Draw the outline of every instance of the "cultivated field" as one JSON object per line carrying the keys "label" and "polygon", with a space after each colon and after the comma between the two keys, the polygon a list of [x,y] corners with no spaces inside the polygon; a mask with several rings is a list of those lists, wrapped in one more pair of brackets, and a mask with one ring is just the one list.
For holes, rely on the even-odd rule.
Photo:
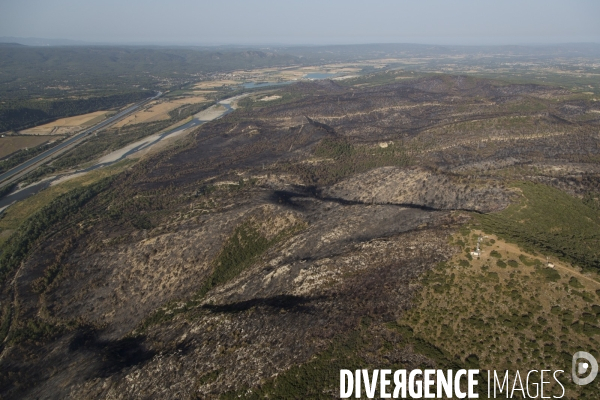
{"label": "cultivated field", "polygon": [[334,74],[344,76],[353,76],[360,72],[363,67],[373,67],[378,68],[384,65],[380,63],[372,62],[358,64],[332,64],[316,67],[312,66],[304,67],[272,68],[266,68],[251,70],[238,70],[231,73],[220,74],[210,80],[199,82],[192,87],[195,89],[219,89],[225,87],[240,85],[247,82],[277,82],[296,81],[304,79],[307,74],[320,73]]}
{"label": "cultivated field", "polygon": [[99,111],[66,118],[62,118],[50,123],[21,131],[20,134],[31,135],[61,135],[74,133],[100,122],[106,118],[107,111]]}
{"label": "cultivated field", "polygon": [[266,96],[261,98],[259,101],[264,101],[264,102],[277,100],[282,98],[282,96],[276,95],[269,95],[271,96]]}
{"label": "cultivated field", "polygon": [[171,100],[160,100],[151,102],[141,110],[120,121],[113,126],[120,127],[137,124],[153,122],[167,120],[171,118],[169,112],[174,110],[184,105],[202,103],[207,101],[206,97],[199,95],[184,97]]}
{"label": "cultivated field", "polygon": [[362,67],[373,64],[369,63],[369,64],[360,65],[354,64],[330,64],[318,67],[311,67],[287,68],[283,69],[277,68],[269,68],[254,70],[250,72],[244,71],[235,71],[233,75],[246,79],[254,78],[260,80],[261,78],[267,80],[299,80],[308,74],[315,73],[350,74],[358,73]]}
{"label": "cultivated field", "polygon": [[223,86],[236,85],[240,83],[240,82],[232,80],[212,80],[210,81],[206,81],[200,82],[195,85],[194,86],[195,89],[208,89],[219,88]]}
{"label": "cultivated field", "polygon": [[6,136],[0,139],[0,158],[5,157],[21,149],[23,149],[37,146],[46,142],[51,141],[58,140],[62,138],[61,136],[47,136],[38,135],[34,136]]}

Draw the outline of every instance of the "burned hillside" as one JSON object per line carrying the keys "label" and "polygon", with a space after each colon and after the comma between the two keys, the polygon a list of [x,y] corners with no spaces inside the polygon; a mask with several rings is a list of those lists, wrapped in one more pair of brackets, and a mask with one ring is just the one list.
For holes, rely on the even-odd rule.
{"label": "burned hillside", "polygon": [[[5,398],[224,398],[279,384],[278,376],[324,357],[331,367],[343,354],[349,366],[362,363],[404,365],[463,365],[465,360],[441,356],[425,344],[397,347],[412,335],[393,324],[412,306],[422,275],[465,250],[447,238],[477,216],[497,213],[519,201],[523,192],[510,186],[511,180],[546,182],[582,198],[598,190],[600,152],[599,119],[581,117],[598,115],[598,103],[580,100],[564,89],[548,86],[511,84],[462,76],[434,76],[379,86],[355,86],[334,81],[304,82],[281,89],[283,102],[271,106],[251,101],[223,118],[201,126],[193,134],[162,153],[150,155],[79,202],[76,210],[31,234],[27,254],[13,253],[14,267],[1,282],[2,325],[7,327],[0,360],[0,397]],[[318,396],[333,397],[336,392],[327,386]],[[72,203],[61,197],[63,209]]]}

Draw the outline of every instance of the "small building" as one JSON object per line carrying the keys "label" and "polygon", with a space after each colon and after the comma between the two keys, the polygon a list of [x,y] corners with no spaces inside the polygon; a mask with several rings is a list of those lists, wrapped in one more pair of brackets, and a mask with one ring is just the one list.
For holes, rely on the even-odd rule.
{"label": "small building", "polygon": [[481,244],[482,238],[480,235],[477,242],[477,245],[476,250],[471,252],[470,254],[475,257],[480,257],[481,255],[480,242]]}

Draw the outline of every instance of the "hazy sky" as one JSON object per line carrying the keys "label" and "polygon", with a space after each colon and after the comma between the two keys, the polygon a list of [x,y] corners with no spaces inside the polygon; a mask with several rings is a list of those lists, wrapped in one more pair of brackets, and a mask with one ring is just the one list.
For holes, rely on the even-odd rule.
{"label": "hazy sky", "polygon": [[0,36],[55,38],[100,42],[130,43],[185,44],[308,44],[398,42],[457,44],[494,44],[590,41],[600,42],[600,0],[315,0],[229,0],[225,1],[185,0],[0,0]]}

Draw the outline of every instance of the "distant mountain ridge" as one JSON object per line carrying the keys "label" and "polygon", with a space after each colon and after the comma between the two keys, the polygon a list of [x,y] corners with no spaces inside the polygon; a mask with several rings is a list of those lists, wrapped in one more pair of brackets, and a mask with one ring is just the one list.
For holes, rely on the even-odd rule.
{"label": "distant mountain ridge", "polygon": [[4,45],[8,43],[12,44],[16,44],[28,46],[71,46],[88,45],[92,45],[96,43],[66,39],[49,39],[30,37],[26,38],[16,37],[0,37],[0,45]]}
{"label": "distant mountain ridge", "polygon": [[433,44],[400,42],[396,43],[381,43],[343,44],[288,45],[284,44],[270,45],[251,44],[245,45],[228,44],[184,43],[121,42],[94,42],[66,39],[52,39],[46,38],[5,36],[0,38],[0,46],[8,43],[29,46],[49,47],[56,46],[96,46],[125,47],[132,46],[146,48],[191,48],[207,50],[232,50],[236,49],[241,50],[266,48],[295,53],[313,52],[316,48],[326,53],[342,54],[348,56],[357,53],[372,52],[377,53],[410,51],[421,50],[427,52],[450,53],[458,51],[463,52],[467,51],[476,52],[509,52],[515,55],[527,55],[533,51],[536,55],[550,52],[554,53],[559,52],[572,55],[579,54],[586,54],[591,51],[595,54],[600,54],[600,43],[594,42],[575,42],[571,43],[521,44],[506,45],[496,44],[485,45],[455,44]]}
{"label": "distant mountain ridge", "polygon": [[0,42],[0,46],[5,47],[23,47],[26,46],[18,43],[8,43]]}

